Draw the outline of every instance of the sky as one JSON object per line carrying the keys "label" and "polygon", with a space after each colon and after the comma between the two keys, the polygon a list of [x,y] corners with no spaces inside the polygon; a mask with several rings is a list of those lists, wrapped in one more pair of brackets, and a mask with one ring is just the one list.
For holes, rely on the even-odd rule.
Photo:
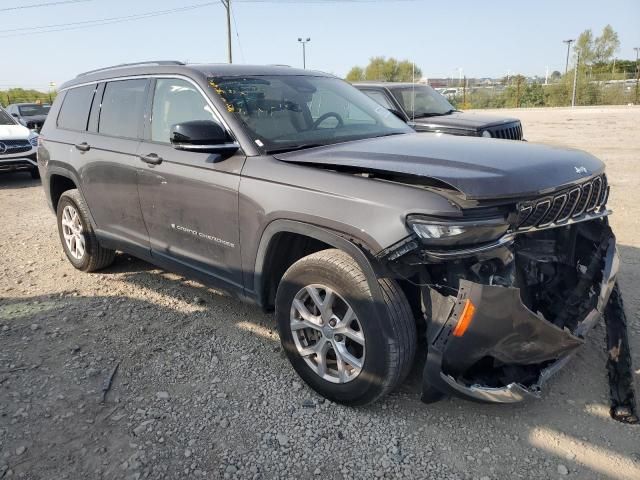
{"label": "sky", "polygon": [[[366,65],[370,57],[378,55],[414,61],[427,78],[458,77],[461,71],[468,77],[499,77],[515,73],[544,76],[546,69],[564,71],[566,48],[562,41],[590,28],[597,35],[607,23],[618,32],[621,44],[617,58],[635,59],[634,47],[640,47],[640,0],[540,0],[534,1],[494,0],[481,2],[468,0],[447,1],[415,0],[350,1],[312,0],[231,0],[234,17],[233,47],[235,63],[302,65],[302,49],[297,37],[312,38],[307,45],[307,67],[343,76],[355,65]],[[202,0],[93,0],[30,8],[10,9],[54,0],[0,0],[0,37],[2,56],[0,68],[0,89],[17,86],[47,90],[50,81],[58,85],[83,71],[116,64],[157,59],[172,59],[202,63],[226,62],[227,51],[225,10],[220,1],[203,7],[126,22],[71,29],[47,33],[36,33],[35,27],[134,15],[206,3]]]}

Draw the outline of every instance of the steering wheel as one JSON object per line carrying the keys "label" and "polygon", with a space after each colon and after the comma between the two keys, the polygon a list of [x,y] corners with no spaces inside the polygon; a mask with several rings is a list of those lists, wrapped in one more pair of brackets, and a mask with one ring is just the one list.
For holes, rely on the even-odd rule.
{"label": "steering wheel", "polygon": [[318,117],[320,118],[316,119],[312,126],[312,129],[317,129],[320,125],[323,122],[327,119],[333,117],[338,121],[338,125],[334,128],[342,127],[344,124],[344,122],[342,118],[338,113],[332,112],[328,112]]}

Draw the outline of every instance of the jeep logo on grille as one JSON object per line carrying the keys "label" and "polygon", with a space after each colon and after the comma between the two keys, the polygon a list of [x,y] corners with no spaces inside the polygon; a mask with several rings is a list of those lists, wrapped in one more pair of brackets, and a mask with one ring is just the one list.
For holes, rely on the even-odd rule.
{"label": "jeep logo on grille", "polygon": [[0,142],[0,154],[5,154],[8,148],[5,143]]}

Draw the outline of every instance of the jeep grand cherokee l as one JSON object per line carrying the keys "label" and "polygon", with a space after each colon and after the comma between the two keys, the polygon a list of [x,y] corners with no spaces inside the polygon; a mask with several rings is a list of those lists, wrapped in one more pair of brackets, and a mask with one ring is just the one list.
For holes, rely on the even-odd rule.
{"label": "jeep grand cherokee l", "polygon": [[619,299],[615,282],[618,263],[615,239],[607,222],[609,188],[602,161],[586,153],[520,142],[419,134],[351,85],[331,75],[279,66],[187,65],[177,62],[159,62],[107,68],[83,74],[63,85],[45,124],[38,158],[47,197],[56,214],[62,247],[73,266],[88,273],[109,266],[117,249],[202,281],[275,312],[282,345],[296,372],[317,392],[337,402],[354,405],[370,403],[394,388],[407,376],[417,353],[426,356],[422,398],[430,401],[442,392],[481,401],[514,402],[537,395],[541,384],[585,343],[584,336],[601,318],[610,298]]}
{"label": "jeep grand cherokee l", "polygon": [[469,113],[458,110],[450,104],[446,97],[436,91],[428,85],[408,83],[380,82],[354,82],[354,86],[408,123],[418,132],[431,132],[514,140],[523,140],[523,132],[521,123],[518,119],[482,113]]}

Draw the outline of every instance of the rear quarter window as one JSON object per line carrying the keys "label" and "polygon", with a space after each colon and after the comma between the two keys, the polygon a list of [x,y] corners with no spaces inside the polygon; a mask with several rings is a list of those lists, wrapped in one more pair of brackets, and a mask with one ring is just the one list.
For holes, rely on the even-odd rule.
{"label": "rear quarter window", "polygon": [[95,84],[71,89],[66,92],[57,121],[58,128],[81,131],[85,131],[87,127],[88,118],[95,89]]}
{"label": "rear quarter window", "polygon": [[141,128],[143,124],[143,115],[148,81],[144,79],[109,81],[105,87],[99,119],[98,133],[111,136],[127,138],[140,138]]}

